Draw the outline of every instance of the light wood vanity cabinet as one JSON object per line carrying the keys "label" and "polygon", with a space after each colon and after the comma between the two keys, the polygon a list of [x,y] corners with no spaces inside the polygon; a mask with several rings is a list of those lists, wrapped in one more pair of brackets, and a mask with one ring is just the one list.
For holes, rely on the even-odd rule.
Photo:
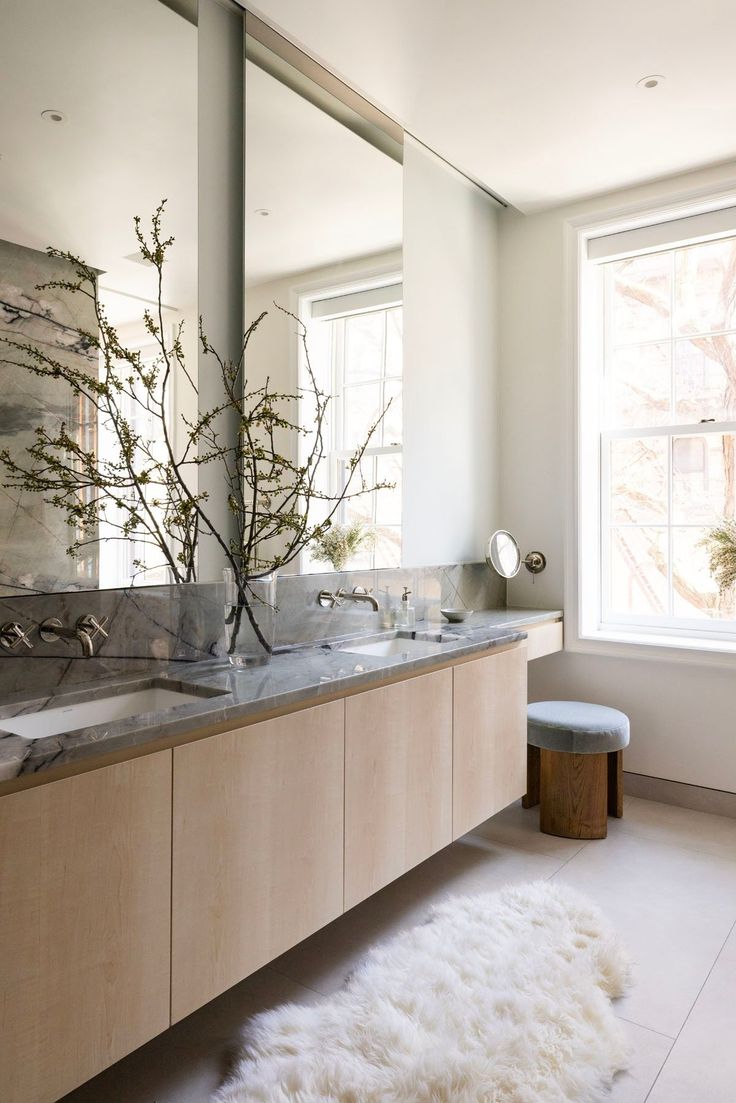
{"label": "light wood vanity cabinet", "polygon": [[354,695],[346,699],[345,734],[345,908],[349,909],[449,843],[452,830],[452,670],[446,669]]}
{"label": "light wood vanity cabinet", "polygon": [[2,997],[0,1001],[0,1097],[4,1103],[51,1103],[167,1028],[169,1024],[171,816],[171,753],[164,751],[0,798],[0,940]]}
{"label": "light wood vanity cabinet", "polygon": [[526,789],[526,755],[527,647],[523,644],[497,654],[460,664],[454,668],[453,725],[453,838],[458,838],[523,795]]}
{"label": "light wood vanity cabinet", "polygon": [[172,1022],[178,1021],[342,913],[343,901],[344,701],[337,701],[174,748],[172,980]]}
{"label": "light wood vanity cabinet", "polygon": [[[0,1095],[3,1103],[51,1103],[204,1004],[518,798],[525,790],[527,645],[521,644],[339,699],[0,798]],[[557,649],[562,626],[546,626],[534,642],[537,655]]]}
{"label": "light wood vanity cabinet", "polygon": [[563,624],[561,620],[544,622],[526,627],[527,637],[527,657],[529,661],[563,650]]}

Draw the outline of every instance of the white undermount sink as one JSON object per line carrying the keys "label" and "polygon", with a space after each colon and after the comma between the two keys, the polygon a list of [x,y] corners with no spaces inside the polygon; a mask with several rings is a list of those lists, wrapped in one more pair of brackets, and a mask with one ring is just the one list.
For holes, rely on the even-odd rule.
{"label": "white undermount sink", "polygon": [[396,637],[366,642],[355,641],[342,645],[338,650],[354,654],[381,657],[403,656],[408,657],[421,657],[433,655],[442,652],[442,643],[457,638],[453,636],[444,636],[437,640],[419,639],[411,637]]}
{"label": "white undermount sink", "polygon": [[0,718],[0,730],[30,740],[63,734],[96,725],[109,723],[145,713],[156,712],[191,703],[201,702],[208,693],[191,693],[181,689],[152,685],[132,691],[54,707],[45,707],[39,711],[11,717]]}

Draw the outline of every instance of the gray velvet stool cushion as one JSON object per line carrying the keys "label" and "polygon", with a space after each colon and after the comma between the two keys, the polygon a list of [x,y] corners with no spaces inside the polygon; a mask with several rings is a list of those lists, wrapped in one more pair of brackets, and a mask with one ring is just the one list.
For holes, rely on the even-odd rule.
{"label": "gray velvet stool cushion", "polygon": [[610,707],[575,701],[542,701],[528,705],[528,742],[534,746],[553,751],[573,753],[602,753],[620,750],[628,745],[630,736],[629,721],[627,715]]}

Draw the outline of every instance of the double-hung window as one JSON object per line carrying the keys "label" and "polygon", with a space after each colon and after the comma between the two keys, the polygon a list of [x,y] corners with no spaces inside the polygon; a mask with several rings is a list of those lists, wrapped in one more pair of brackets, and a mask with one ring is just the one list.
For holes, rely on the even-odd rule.
{"label": "double-hung window", "polygon": [[[396,568],[401,562],[402,400],[402,361],[403,331],[402,286],[399,277],[365,287],[334,288],[302,299],[299,310],[307,326],[307,339],[312,366],[321,387],[332,395],[326,428],[328,488],[331,495],[342,491],[349,476],[351,459],[376,421],[381,420],[364,453],[359,472],[351,481],[349,494],[332,520],[343,525],[360,520],[374,537],[370,545],[362,549],[349,564],[350,569]],[[389,483],[384,489],[357,494],[362,485],[370,487]],[[324,564],[304,564],[307,570],[325,570]]]}
{"label": "double-hung window", "polygon": [[[581,395],[582,470],[580,474],[582,518],[580,551],[583,586],[582,630],[622,637],[687,637],[692,640],[736,639],[736,589],[720,589],[711,565],[715,531],[732,532],[736,513],[736,209],[702,216],[588,241]],[[591,470],[596,470],[598,487],[592,485]]]}

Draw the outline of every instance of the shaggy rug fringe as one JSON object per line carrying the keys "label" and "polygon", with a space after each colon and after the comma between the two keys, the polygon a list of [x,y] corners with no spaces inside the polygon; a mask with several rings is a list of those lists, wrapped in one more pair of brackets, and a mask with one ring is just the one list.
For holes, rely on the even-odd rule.
{"label": "shaggy rug fringe", "polygon": [[539,882],[486,895],[448,899],[433,910],[428,921],[373,949],[340,992],[311,1006],[285,1005],[255,1017],[246,1031],[244,1053],[230,1082],[217,1094],[215,1103],[575,1103],[594,1100],[628,1062],[623,1028],[611,1009],[609,999],[621,995],[629,981],[629,959],[597,908],[582,896],[563,886]]}

